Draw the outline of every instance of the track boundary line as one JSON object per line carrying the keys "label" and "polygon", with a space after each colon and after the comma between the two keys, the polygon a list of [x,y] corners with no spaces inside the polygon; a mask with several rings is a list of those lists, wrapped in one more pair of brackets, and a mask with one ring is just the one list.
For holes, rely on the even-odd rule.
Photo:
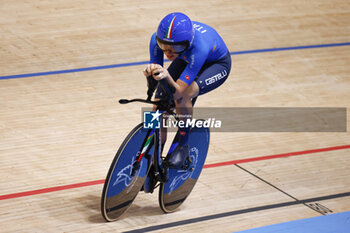
{"label": "track boundary line", "polygon": [[[211,168],[238,164],[258,161],[272,159],[282,158],[301,155],[314,154],[323,152],[334,151],[339,150],[350,149],[350,145],[344,145],[342,146],[338,146],[323,148],[308,150],[293,152],[286,153],[273,155],[256,157],[252,158],[237,160],[208,164],[204,165],[204,168]],[[66,185],[47,188],[40,189],[29,191],[14,193],[10,194],[0,195],[0,200],[4,200],[35,195],[53,192],[83,187],[95,185],[99,184],[103,184],[105,180],[101,179],[97,180],[72,184]]]}
{"label": "track boundary line", "polygon": [[327,200],[345,197],[350,197],[350,192],[344,192],[346,193],[341,193],[324,196],[317,197],[300,200],[296,200],[288,202],[285,202],[261,206],[238,210],[210,215],[204,216],[173,222],[157,225],[132,230],[128,231],[124,231],[124,233],[150,232],[152,231],[161,230],[168,228],[186,225],[221,218],[239,215],[248,213],[261,211],[268,210],[285,207],[306,203],[318,201]]}
{"label": "track boundary line", "polygon": [[[88,71],[108,69],[115,68],[126,67],[131,66],[144,65],[149,63],[149,61],[141,61],[139,62],[135,62],[115,64],[98,66],[79,68],[61,70],[41,72],[21,74],[12,75],[0,76],[0,80],[15,79],[22,78],[35,77],[53,75],[68,73],[83,72]],[[231,56],[235,55],[250,54],[256,53],[275,52],[279,51],[298,50],[305,49],[324,48],[333,47],[346,46],[350,46],[350,42],[344,42],[342,43],[332,43],[326,44],[308,45],[300,46],[282,47],[274,48],[260,49],[240,51],[230,52]],[[166,59],[164,61],[168,62],[170,60]]]}

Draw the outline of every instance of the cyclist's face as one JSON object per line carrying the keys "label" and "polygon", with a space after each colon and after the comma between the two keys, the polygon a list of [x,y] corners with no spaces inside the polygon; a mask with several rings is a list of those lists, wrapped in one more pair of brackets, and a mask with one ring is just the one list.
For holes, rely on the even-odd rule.
{"label": "cyclist's face", "polygon": [[179,55],[174,49],[171,45],[162,45],[162,48],[161,48],[164,53],[169,60],[172,61],[176,59]]}

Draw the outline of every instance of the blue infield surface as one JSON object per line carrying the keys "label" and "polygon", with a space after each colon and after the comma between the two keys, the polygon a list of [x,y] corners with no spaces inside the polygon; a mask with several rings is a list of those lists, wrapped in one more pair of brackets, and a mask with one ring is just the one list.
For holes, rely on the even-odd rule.
{"label": "blue infield surface", "polygon": [[272,225],[238,232],[236,233],[350,233],[350,211],[346,212],[338,213],[322,216],[293,221],[289,222]]}

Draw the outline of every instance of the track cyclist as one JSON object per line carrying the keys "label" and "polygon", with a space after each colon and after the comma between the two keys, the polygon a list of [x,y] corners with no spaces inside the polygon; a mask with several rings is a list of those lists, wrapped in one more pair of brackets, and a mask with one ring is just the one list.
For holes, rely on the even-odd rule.
{"label": "track cyclist", "polygon": [[[173,89],[173,93],[176,109],[176,114],[184,121],[191,119],[193,111],[193,105],[197,96],[207,93],[215,89],[224,83],[230,73],[231,67],[231,57],[228,49],[220,35],[211,27],[200,22],[195,21],[191,21],[189,17],[182,13],[176,12],[167,15],[161,21],[156,32],[152,35],[149,48],[150,54],[150,64],[144,69],[143,73],[147,78],[149,89],[153,94],[158,80],[165,79]],[[166,160],[170,168],[181,168],[189,154],[188,140],[191,126],[185,125],[179,128],[180,135],[179,144],[173,152],[167,156]],[[161,99],[164,94],[161,88],[157,87],[155,99]],[[164,61],[164,54],[172,62],[167,69],[163,67]],[[162,145],[164,146],[166,138],[164,135]]]}

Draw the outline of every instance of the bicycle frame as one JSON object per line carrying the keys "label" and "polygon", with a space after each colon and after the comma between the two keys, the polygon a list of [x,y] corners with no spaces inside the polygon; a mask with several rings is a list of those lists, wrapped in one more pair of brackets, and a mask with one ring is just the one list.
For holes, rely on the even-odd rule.
{"label": "bicycle frame", "polygon": [[[160,207],[166,214],[174,211],[184,202],[196,183],[204,164],[209,145],[209,129],[193,127],[190,134],[194,136],[189,138],[190,154],[186,161],[186,164],[180,169],[168,168],[165,156],[162,156],[162,135],[160,129],[144,129],[142,123],[133,128],[119,148],[113,160],[107,175],[102,194],[101,203],[101,212],[106,221],[114,221],[120,217],[129,207],[135,198],[138,192],[143,189],[146,193],[152,193],[155,188],[159,185],[159,203]],[[122,99],[118,102],[124,104],[137,101],[157,105],[156,110],[168,113],[172,115],[178,120],[173,111],[174,106],[171,89],[165,80],[161,80],[159,84],[166,94],[167,98],[156,101],[151,101],[150,91],[147,92],[149,98],[128,100]],[[178,144],[179,134],[177,134],[174,139],[167,156],[171,154]]]}
{"label": "bicycle frame", "polygon": [[[140,149],[140,154],[137,159],[133,167],[134,173],[138,168],[140,162],[144,156],[148,156],[147,155],[153,145],[154,147],[154,151],[153,156],[146,157],[154,166],[155,172],[154,170],[155,181],[151,182],[163,182],[163,183],[167,181],[167,170],[163,163],[162,154],[161,136],[160,129],[149,129]],[[143,99],[135,99],[129,100],[123,99],[119,100],[119,103],[124,104],[135,102],[141,102],[146,103],[153,104],[157,106],[156,110],[159,110],[163,112],[167,112],[172,115],[177,119],[175,114],[172,109],[174,106],[173,102],[173,97],[171,93],[171,89],[165,80],[160,80],[159,84],[163,90],[167,94],[167,98],[161,100],[155,101],[151,101],[149,95],[147,100]],[[152,193],[155,187],[148,187],[143,190],[147,193]],[[156,144],[152,145],[152,137],[156,137],[155,143]]]}

